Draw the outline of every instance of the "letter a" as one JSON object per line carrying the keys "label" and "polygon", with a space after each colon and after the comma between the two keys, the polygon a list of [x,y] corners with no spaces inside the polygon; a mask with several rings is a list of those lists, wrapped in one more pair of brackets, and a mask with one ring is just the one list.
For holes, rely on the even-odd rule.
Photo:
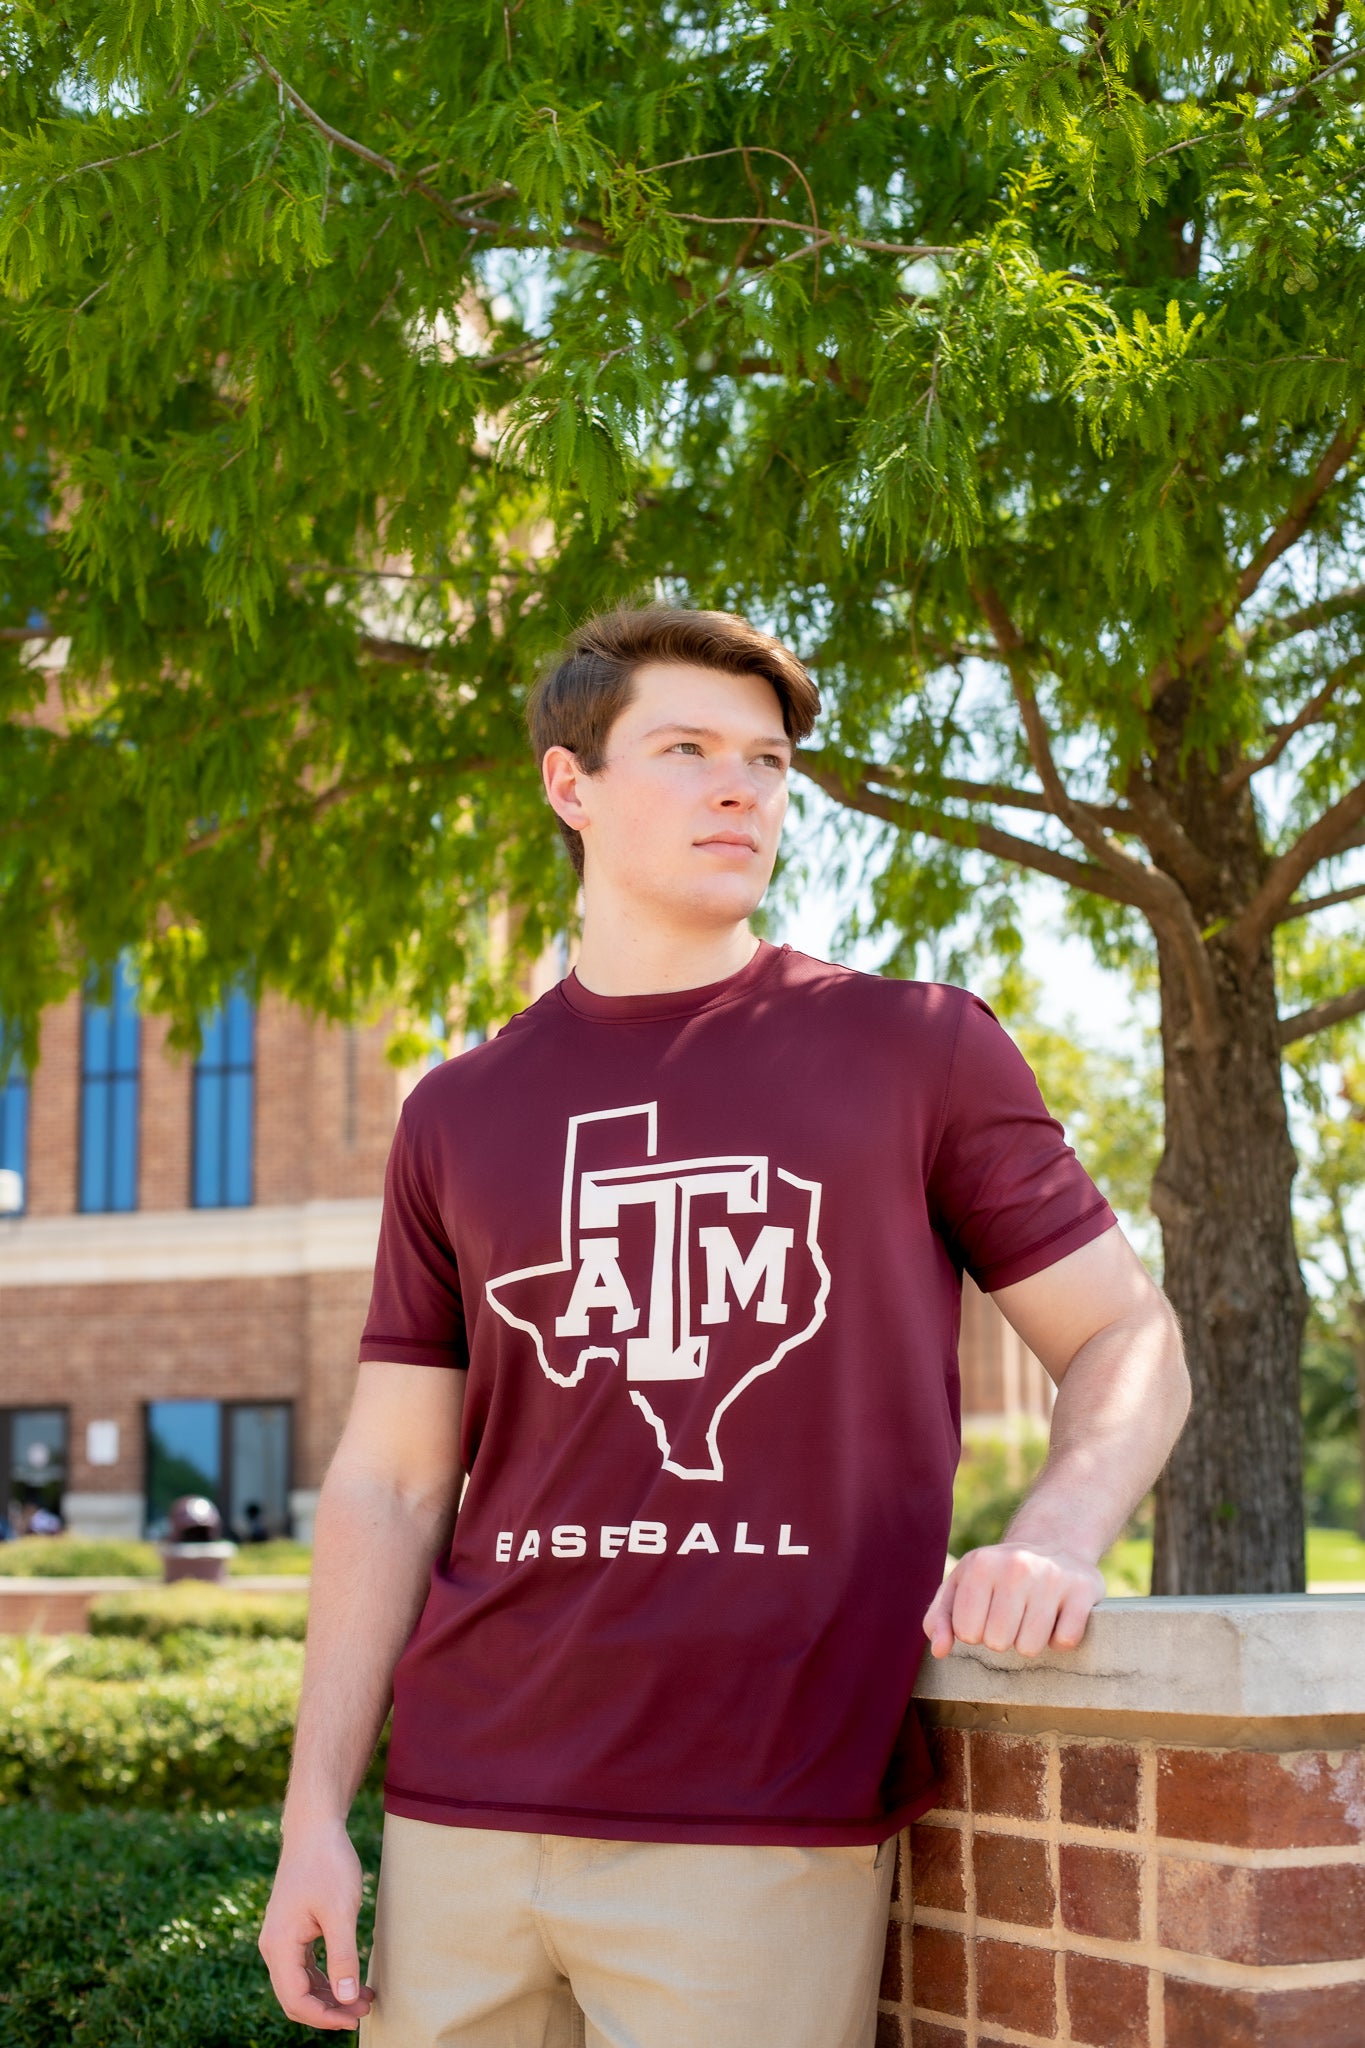
{"label": "letter a", "polygon": [[613,1330],[619,1332],[633,1329],[639,1321],[639,1311],[630,1294],[619,1264],[619,1241],[616,1237],[583,1238],[580,1245],[580,1266],[566,1311],[556,1318],[555,1329],[558,1336],[590,1336],[589,1313],[593,1309],[613,1311]]}
{"label": "letter a", "polygon": [[701,1522],[695,1524],[680,1546],[677,1554],[681,1555],[696,1550],[703,1550],[717,1555],[719,1551],[719,1545],[708,1524]]}

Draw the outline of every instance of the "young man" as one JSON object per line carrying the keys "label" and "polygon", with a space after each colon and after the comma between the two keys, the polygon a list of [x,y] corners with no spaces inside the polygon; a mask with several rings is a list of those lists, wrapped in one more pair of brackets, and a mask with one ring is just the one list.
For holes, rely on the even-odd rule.
{"label": "young man", "polygon": [[[279,1872],[260,1943],[285,2012],[315,2029],[359,2029],[378,2048],[868,2048],[897,1833],[934,1799],[933,1771],[910,1699],[923,1647],[1073,1648],[1103,1587],[1096,1562],[1162,1465],[1185,1412],[1187,1385],[1173,1317],[1043,1107],[1029,1071],[986,1007],[960,989],[861,976],[758,941],[747,927],[775,863],[793,747],[813,726],[816,690],[792,654],[738,618],[652,609],[590,621],[536,691],[530,717],[546,789],[585,885],[578,968],[496,1038],[427,1076],[406,1103],[391,1157],[377,1270],[354,1407],[319,1503],[307,1666]],[[1002,1543],[966,1556],[941,1586],[959,1441],[956,1341],[962,1268],[988,1289],[1058,1383],[1049,1465]],[[355,1927],[361,1875],[344,1823],[393,1693],[376,1942],[369,1987],[359,1987]]]}

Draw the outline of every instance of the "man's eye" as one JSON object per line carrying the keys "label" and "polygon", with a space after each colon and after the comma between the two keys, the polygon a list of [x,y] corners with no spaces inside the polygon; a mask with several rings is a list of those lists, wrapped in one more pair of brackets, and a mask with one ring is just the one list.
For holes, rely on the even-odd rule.
{"label": "man's eye", "polygon": [[773,754],[765,754],[759,757],[761,764],[780,770],[786,768],[783,758]]}
{"label": "man's eye", "polygon": [[689,751],[700,755],[701,749],[698,743],[689,741],[674,743],[673,751]]}

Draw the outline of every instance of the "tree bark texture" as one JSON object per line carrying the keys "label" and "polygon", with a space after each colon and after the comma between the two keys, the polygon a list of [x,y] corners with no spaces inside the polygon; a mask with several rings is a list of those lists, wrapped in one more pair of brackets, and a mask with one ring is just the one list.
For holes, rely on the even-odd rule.
{"label": "tree bark texture", "polygon": [[[1249,955],[1213,932],[1205,942],[1213,973],[1213,1035],[1195,1014],[1186,968],[1168,937],[1159,931],[1166,1144],[1151,1198],[1164,1235],[1165,1290],[1182,1324],[1193,1386],[1191,1417],[1157,1488],[1153,1593],[1300,1592],[1305,1582],[1299,1379],[1307,1300],[1293,1235],[1291,1189],[1296,1166],[1284,1102],[1273,961],[1269,937]],[[1199,875],[1182,878],[1202,932],[1232,917],[1250,901],[1267,865],[1253,804],[1247,791],[1230,801],[1217,789],[1218,773],[1178,756],[1178,706],[1170,705],[1171,741],[1156,763],[1163,799],[1202,858]]]}

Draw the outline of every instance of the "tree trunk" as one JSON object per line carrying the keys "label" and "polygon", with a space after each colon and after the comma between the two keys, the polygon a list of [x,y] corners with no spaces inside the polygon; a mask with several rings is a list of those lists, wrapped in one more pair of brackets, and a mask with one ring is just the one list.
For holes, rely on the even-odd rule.
{"label": "tree trunk", "polygon": [[[1293,1234],[1290,1200],[1295,1166],[1283,1094],[1273,962],[1268,943],[1249,963],[1214,937],[1208,945],[1216,992],[1216,1043],[1198,1031],[1185,972],[1170,942],[1159,934],[1166,1142],[1151,1198],[1163,1232],[1166,1291],[1181,1321],[1193,1385],[1192,1414],[1157,1490],[1153,1593],[1293,1592],[1305,1587],[1299,1353],[1307,1305]],[[1214,782],[1185,762],[1162,793],[1209,864],[1206,889],[1189,892],[1203,930],[1248,902],[1265,864],[1251,803],[1219,803]]]}

